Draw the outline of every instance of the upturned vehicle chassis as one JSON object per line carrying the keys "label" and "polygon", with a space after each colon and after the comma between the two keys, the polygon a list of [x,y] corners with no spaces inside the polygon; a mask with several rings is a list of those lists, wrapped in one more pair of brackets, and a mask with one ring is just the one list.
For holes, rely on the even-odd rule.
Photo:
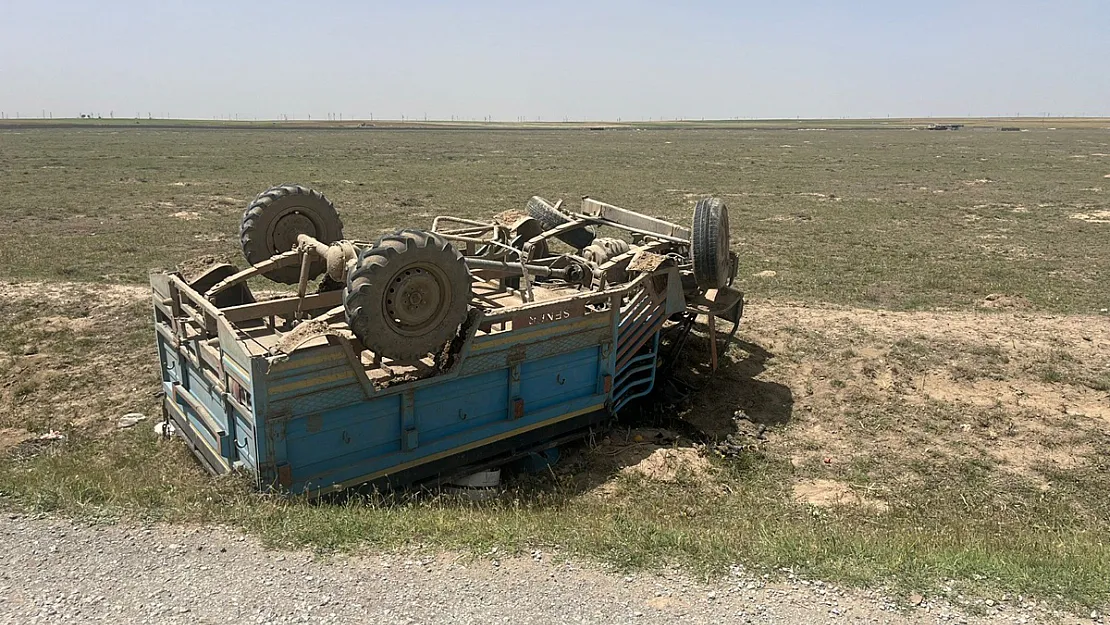
{"label": "upturned vehicle chassis", "polygon": [[[660,362],[660,335],[668,325],[687,331],[697,315],[708,317],[712,364],[716,367],[716,319],[728,320],[734,332],[743,310],[743,294],[731,288],[737,257],[729,251],[727,208],[716,198],[699,201],[689,228],[585,198],[578,212],[568,212],[535,196],[522,212],[511,211],[486,222],[438,216],[429,230],[403,230],[369,242],[344,239],[337,211],[321,194],[298,185],[280,185],[260,194],[245,211],[239,237],[249,268],[214,263],[198,275],[161,271],[151,273],[157,345],[164,392],[164,415],[211,473],[243,471],[254,477],[258,487],[314,495],[363,484],[389,488],[445,479],[487,468],[581,436],[655,388]],[[268,298],[255,297],[247,282],[260,275],[297,288]],[[601,230],[621,235],[600,238]]]}

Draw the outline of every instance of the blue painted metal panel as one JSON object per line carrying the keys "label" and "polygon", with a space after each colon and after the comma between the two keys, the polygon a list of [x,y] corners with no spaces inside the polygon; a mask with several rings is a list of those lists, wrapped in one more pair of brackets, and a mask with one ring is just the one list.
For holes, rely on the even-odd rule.
{"label": "blue painted metal panel", "polygon": [[412,452],[396,451],[392,453],[368,454],[354,454],[343,457],[341,461],[325,463],[332,465],[329,469],[311,473],[293,468],[293,480],[290,490],[301,493],[307,489],[326,489],[333,486],[348,486],[401,470],[410,466],[453,454],[537,427],[587,411],[601,409],[604,401],[603,396],[586,396],[537,412],[519,420],[504,420],[486,424],[420,446]]}
{"label": "blue painted metal panel", "polygon": [[395,394],[354,406],[283,420],[285,445],[287,452],[286,460],[290,465],[294,476],[320,473],[352,461],[352,457],[371,457],[399,451],[401,434],[400,419],[400,395]]}
{"label": "blue painted metal panel", "polygon": [[234,417],[235,424],[234,433],[234,438],[237,450],[236,455],[237,460],[247,467],[257,470],[258,460],[256,455],[255,436],[252,423],[248,423],[241,415],[236,414]]}
{"label": "blue painted metal panel", "polygon": [[[342,385],[335,385],[328,388],[321,388],[309,394],[283,399],[278,398],[271,395],[269,403],[271,413],[281,415],[304,415],[348,406],[360,403],[367,399],[362,388],[352,378],[352,382]],[[312,374],[305,374],[307,378]]]}
{"label": "blue painted metal panel", "polygon": [[[218,458],[224,457],[222,453],[223,444],[218,431],[213,431],[207,420],[203,418],[191,404],[178,398],[174,402],[177,412],[184,416],[185,420],[198,442],[206,446],[214,457]],[[173,393],[172,387],[169,392]]]}
{"label": "blue painted metal panel", "polygon": [[158,346],[163,382],[181,382],[181,373],[177,364],[178,356],[172,345],[163,337],[159,334],[155,334]]}
{"label": "blue painted metal panel", "polygon": [[222,394],[204,375],[190,364],[188,370],[190,381],[188,387],[190,395],[198,401],[209,413],[223,431],[228,432],[232,430]]}
{"label": "blue painted metal panel", "polygon": [[[252,358],[250,363],[251,389],[251,408],[254,419],[254,457],[257,463],[257,482],[260,486],[276,483],[277,479],[275,468],[278,461],[274,446],[271,442],[274,437],[269,421],[269,404],[267,396],[268,386],[266,375],[269,364],[265,358]],[[285,461],[283,456],[280,461]]]}
{"label": "blue painted metal panel", "polygon": [[508,371],[503,368],[482,374],[448,381],[436,386],[416,390],[414,398],[414,409],[420,441],[430,442],[496,421],[506,419],[508,407]]}
{"label": "blue painted metal panel", "polygon": [[533,361],[526,361],[521,366],[521,395],[525,400],[525,410],[530,411],[545,408],[567,400],[592,394],[596,391],[598,376],[598,348],[595,346],[578,351]]}
{"label": "blue painted metal panel", "polygon": [[[526,399],[524,417],[513,419],[511,414],[509,366],[468,377],[443,379],[432,385],[406,384],[383,391],[370,400],[362,400],[343,407],[311,412],[290,411],[290,407],[304,404],[312,395],[336,393],[339,389],[317,390],[313,394],[271,403],[268,440],[273,456],[271,465],[288,465],[292,490],[317,489],[441,457],[445,453],[479,444],[485,439],[509,436],[583,409],[600,410],[608,396],[598,391],[599,349],[595,346],[522,364],[521,393]],[[284,375],[281,382],[287,386],[300,380],[312,381],[314,373],[301,369],[294,375]],[[412,413],[407,414],[405,395],[411,395]]]}

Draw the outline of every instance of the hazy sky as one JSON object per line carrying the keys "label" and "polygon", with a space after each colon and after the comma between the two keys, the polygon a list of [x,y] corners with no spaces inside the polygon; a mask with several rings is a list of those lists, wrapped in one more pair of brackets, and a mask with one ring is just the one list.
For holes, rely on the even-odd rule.
{"label": "hazy sky", "polygon": [[136,116],[275,118],[283,114],[300,119],[342,113],[345,118],[420,118],[569,119],[727,118],[1037,115],[1110,115],[1110,0],[1008,1],[697,1],[677,2],[585,1],[355,2],[168,1],[108,0],[97,1],[0,0],[0,108],[8,117],[91,113]]}

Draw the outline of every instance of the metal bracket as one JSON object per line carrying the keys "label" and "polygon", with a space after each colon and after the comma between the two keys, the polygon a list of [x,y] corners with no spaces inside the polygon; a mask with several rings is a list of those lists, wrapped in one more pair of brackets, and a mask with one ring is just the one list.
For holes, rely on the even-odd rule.
{"label": "metal bracket", "polygon": [[418,445],[418,430],[415,416],[414,405],[414,389],[407,389],[401,396],[401,447],[403,451],[413,451]]}

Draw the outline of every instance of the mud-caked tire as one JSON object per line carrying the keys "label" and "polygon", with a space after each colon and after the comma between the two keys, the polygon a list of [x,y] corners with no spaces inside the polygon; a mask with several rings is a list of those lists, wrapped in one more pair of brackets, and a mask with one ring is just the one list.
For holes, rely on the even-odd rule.
{"label": "mud-caked tire", "polygon": [[[569,217],[556,209],[553,205],[543,198],[538,196],[534,196],[526,203],[526,211],[529,216],[537,220],[545,231],[554,228],[570,221]],[[582,227],[565,232],[555,237],[579,251],[590,245],[595,238],[595,234],[586,228]]]}
{"label": "mud-caked tire", "polygon": [[[285,184],[272,187],[260,194],[249,204],[242,217],[239,234],[242,251],[247,262],[254,265],[275,255],[292,250],[299,234],[307,234],[326,244],[330,244],[343,238],[343,226],[337,211],[333,204],[321,193],[304,186],[295,184]],[[278,283],[293,284],[299,282],[300,266],[296,264],[275,269],[264,275]],[[325,260],[315,257],[310,264],[310,276],[316,278],[326,270]]]}
{"label": "mud-caked tire", "polygon": [[446,240],[435,234],[419,230],[403,230],[382,237],[371,247],[360,253],[355,266],[349,273],[344,295],[344,305],[348,326],[365,347],[377,354],[399,363],[415,362],[431,352],[437,352],[456,335],[467,315],[471,294],[471,278],[463,256]]}
{"label": "mud-caked tire", "polygon": [[724,287],[731,279],[730,236],[727,206],[720,198],[711,197],[699,200],[695,206],[691,234],[691,253],[693,260],[693,272],[697,286],[706,289],[714,289]]}

